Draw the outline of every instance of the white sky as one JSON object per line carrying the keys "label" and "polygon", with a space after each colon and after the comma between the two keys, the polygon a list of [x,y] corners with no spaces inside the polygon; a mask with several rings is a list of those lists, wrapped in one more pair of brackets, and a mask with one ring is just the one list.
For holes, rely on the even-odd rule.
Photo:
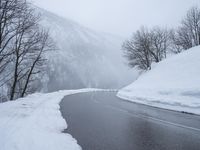
{"label": "white sky", "polygon": [[119,35],[125,36],[129,36],[142,25],[147,26],[152,26],[156,25],[165,26],[169,27],[178,25],[181,19],[189,8],[195,5],[200,6],[200,0],[32,0],[37,5],[67,18],[69,18],[81,24],[93,29],[100,31],[107,32]]}

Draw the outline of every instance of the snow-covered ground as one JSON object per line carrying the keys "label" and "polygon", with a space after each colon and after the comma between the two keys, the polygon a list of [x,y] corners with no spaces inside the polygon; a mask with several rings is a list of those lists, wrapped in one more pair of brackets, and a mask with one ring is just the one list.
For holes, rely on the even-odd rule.
{"label": "snow-covered ground", "polygon": [[63,118],[59,109],[60,108],[59,104],[64,96],[79,93],[93,91],[97,91],[97,89],[83,89],[81,90],[76,90],[60,91],[52,93],[46,94],[41,94],[39,93],[31,95],[25,98],[18,99],[17,101],[8,102],[0,104],[0,150],[80,150],[81,148],[77,143],[77,142],[72,136],[68,134],[62,133],[63,130],[67,128],[67,124]]}
{"label": "snow-covered ground", "polygon": [[169,58],[153,66],[152,70],[149,71],[140,76],[137,80],[130,85],[124,88],[118,92],[118,97],[135,102],[168,109],[186,112],[198,114],[200,115],[200,47],[195,47],[180,54],[172,56]]}

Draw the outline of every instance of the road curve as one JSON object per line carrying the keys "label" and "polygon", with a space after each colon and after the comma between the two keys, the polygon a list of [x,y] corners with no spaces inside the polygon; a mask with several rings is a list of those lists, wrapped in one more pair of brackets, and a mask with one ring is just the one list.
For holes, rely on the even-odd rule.
{"label": "road curve", "polygon": [[124,101],[115,96],[116,92],[91,92],[87,93],[77,94],[65,97],[60,104],[63,117],[65,118],[68,124],[68,129],[63,132],[69,133],[76,139],[83,150],[200,150],[200,116],[191,115],[187,114],[155,108],[139,104]]}

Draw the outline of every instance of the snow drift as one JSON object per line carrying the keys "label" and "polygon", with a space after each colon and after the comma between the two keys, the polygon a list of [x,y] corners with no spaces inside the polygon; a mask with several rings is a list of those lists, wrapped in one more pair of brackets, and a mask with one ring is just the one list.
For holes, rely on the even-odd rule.
{"label": "snow drift", "polygon": [[174,110],[183,111],[200,114],[200,77],[199,79],[200,71],[200,47],[195,47],[180,54],[171,57],[159,63],[154,65],[151,70],[147,72],[142,75],[134,82],[130,85],[124,88],[118,92],[118,96],[125,99],[132,101],[150,105]]}

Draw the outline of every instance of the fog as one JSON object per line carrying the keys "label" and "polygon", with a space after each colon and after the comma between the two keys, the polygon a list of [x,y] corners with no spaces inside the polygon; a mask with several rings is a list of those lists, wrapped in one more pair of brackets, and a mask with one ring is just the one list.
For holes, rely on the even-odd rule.
{"label": "fog", "polygon": [[50,12],[39,9],[42,17],[41,25],[49,29],[51,36],[59,50],[49,52],[47,56],[48,66],[47,79],[45,79],[44,84],[49,92],[65,89],[72,89],[88,87],[101,88],[120,88],[130,83],[136,79],[138,75],[138,71],[129,69],[127,65],[125,64],[125,60],[122,56],[121,45],[124,39],[121,39],[120,37],[94,31],[87,28],[71,20],[66,19],[58,16]]}
{"label": "fog", "polygon": [[124,37],[130,36],[131,33],[139,28],[141,25],[150,26],[158,25],[171,27],[172,26],[177,26],[183,16],[187,10],[191,7],[195,5],[200,5],[200,0],[32,0],[35,4],[41,7],[51,11],[65,17],[66,18],[70,18],[80,23],[81,24],[93,29],[105,32],[107,32],[123,36]]}
{"label": "fog", "polygon": [[143,0],[138,1],[134,0],[71,0],[33,0],[35,5],[48,11],[41,10],[43,18],[42,21],[42,25],[50,29],[50,33],[59,50],[58,52],[52,53],[47,56],[49,63],[48,81],[45,85],[49,91],[54,91],[64,89],[82,88],[86,87],[105,88],[120,88],[134,81],[139,76],[139,71],[135,69],[129,69],[126,61],[123,57],[121,45],[123,41],[127,38],[142,25],[149,27],[157,25],[167,27],[174,27],[178,25],[189,8],[196,5],[200,5],[200,1],[194,0],[170,0],[166,1],[156,0],[147,1]]}

